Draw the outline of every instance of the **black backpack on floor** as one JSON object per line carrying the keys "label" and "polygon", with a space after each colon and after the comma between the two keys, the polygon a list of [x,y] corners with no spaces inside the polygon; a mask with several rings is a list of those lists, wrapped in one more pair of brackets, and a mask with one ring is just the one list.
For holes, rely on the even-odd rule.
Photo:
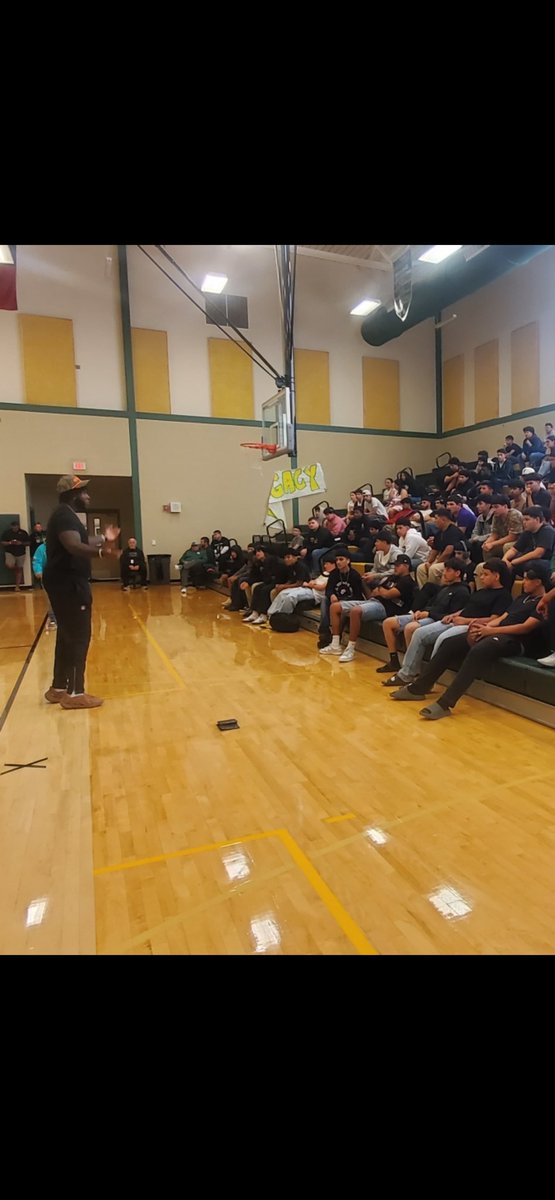
{"label": "black backpack on floor", "polygon": [[298,617],[294,614],[280,613],[275,613],[270,616],[270,626],[274,631],[279,632],[291,633],[296,632],[300,629],[300,622]]}

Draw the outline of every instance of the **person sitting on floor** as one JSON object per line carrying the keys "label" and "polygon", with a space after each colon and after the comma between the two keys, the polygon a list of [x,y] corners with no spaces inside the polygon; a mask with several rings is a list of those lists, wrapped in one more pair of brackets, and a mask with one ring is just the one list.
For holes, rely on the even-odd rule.
{"label": "person sitting on floor", "polygon": [[127,549],[122,552],[120,563],[120,571],[123,591],[129,591],[130,587],[142,586],[143,590],[147,590],[147,569],[145,557],[143,551],[139,549],[135,537],[128,538]]}

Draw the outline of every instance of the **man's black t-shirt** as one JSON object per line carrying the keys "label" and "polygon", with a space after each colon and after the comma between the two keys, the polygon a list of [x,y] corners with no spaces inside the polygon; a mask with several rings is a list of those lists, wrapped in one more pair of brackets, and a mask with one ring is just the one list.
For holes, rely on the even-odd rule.
{"label": "man's black t-shirt", "polygon": [[4,546],[3,549],[14,557],[19,558],[25,556],[26,544],[20,544],[29,542],[29,534],[20,527],[16,530],[11,528],[5,530],[1,537],[0,541],[5,542],[11,542],[12,539],[17,539],[19,544]]}
{"label": "man's black t-shirt", "polygon": [[79,535],[82,543],[88,544],[88,536],[86,528],[72,508],[67,503],[60,503],[51,516],[48,522],[46,534],[46,545],[47,561],[44,572],[44,580],[46,588],[49,582],[54,583],[63,583],[69,577],[77,576],[88,580],[90,572],[90,562],[88,558],[70,554],[63,546],[59,538],[59,534],[65,531],[76,531]]}
{"label": "man's black t-shirt", "polygon": [[512,600],[510,592],[506,589],[485,588],[474,592],[470,597],[467,604],[462,608],[461,613],[462,617],[475,619],[501,615],[509,610]]}
{"label": "man's black t-shirt", "polygon": [[455,524],[450,523],[445,530],[439,531],[434,536],[433,550],[437,551],[438,556],[445,552],[446,546],[453,546],[453,551],[466,549],[466,543],[462,534]]}
{"label": "man's black t-shirt", "polygon": [[411,611],[414,596],[416,588],[414,580],[410,576],[394,576],[387,577],[381,585],[382,588],[388,590],[396,589],[400,593],[399,597],[389,599],[382,596],[375,597],[383,606],[388,616],[403,615]]}
{"label": "man's black t-shirt", "polygon": [[[535,534],[529,530],[522,533],[514,544],[515,548],[518,552],[515,557],[529,553],[541,546],[543,553],[541,558],[551,560],[555,542],[555,530],[552,526],[542,525]],[[522,564],[526,567],[533,567],[533,560],[529,560],[526,564]]]}
{"label": "man's black t-shirt", "polygon": [[546,623],[536,612],[540,597],[524,593],[512,601],[507,611],[507,616],[500,624],[504,626],[518,625],[522,624],[531,617],[536,617],[541,621],[541,625],[535,630],[521,638],[524,655],[533,658],[537,658],[546,653],[546,643],[545,639]]}
{"label": "man's black t-shirt", "polygon": [[326,595],[329,599],[333,594],[340,600],[361,600],[365,599],[362,586],[361,575],[353,568],[349,568],[344,574],[337,568],[331,572],[326,589]]}

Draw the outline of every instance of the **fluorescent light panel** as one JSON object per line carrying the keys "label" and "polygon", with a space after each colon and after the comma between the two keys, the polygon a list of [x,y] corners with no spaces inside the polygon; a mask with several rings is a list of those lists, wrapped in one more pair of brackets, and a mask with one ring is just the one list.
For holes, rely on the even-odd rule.
{"label": "fluorescent light panel", "polygon": [[371,312],[375,309],[380,306],[380,302],[370,299],[365,299],[350,311],[350,315],[359,315],[364,316]]}
{"label": "fluorescent light panel", "polygon": [[201,286],[201,290],[205,292],[217,294],[221,293],[228,281],[228,277],[224,275],[208,274],[207,273]]}
{"label": "fluorescent light panel", "polygon": [[9,245],[0,245],[0,263],[13,265],[14,261]]}
{"label": "fluorescent light panel", "polygon": [[419,261],[428,262],[436,264],[442,261],[463,247],[460,245],[436,245],[419,257]]}

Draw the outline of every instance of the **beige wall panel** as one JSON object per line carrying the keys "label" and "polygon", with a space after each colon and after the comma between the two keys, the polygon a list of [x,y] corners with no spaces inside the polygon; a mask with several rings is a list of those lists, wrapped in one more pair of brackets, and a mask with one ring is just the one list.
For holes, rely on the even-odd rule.
{"label": "beige wall panel", "polygon": [[540,364],[539,341],[539,327],[537,322],[532,322],[511,332],[511,412],[517,412],[539,406],[540,402]]}
{"label": "beige wall panel", "polygon": [[297,415],[297,423],[330,425],[330,417],[329,352],[323,351],[297,349],[294,354],[295,388]]}
{"label": "beige wall panel", "polygon": [[[156,552],[170,552],[174,563],[193,538],[211,534],[216,527],[245,545],[255,532],[263,533],[263,519],[274,470],[288,468],[289,460],[286,455],[272,462],[262,463],[258,452],[241,450],[239,442],[260,439],[259,427],[224,426],[194,423],[138,420],[138,436],[145,553],[152,553],[152,538],[157,541]],[[341,434],[300,430],[298,437],[298,462],[300,467],[319,460],[324,470],[330,503],[343,508],[350,488],[368,480],[381,490],[384,476],[411,465],[416,473],[430,468],[437,452],[435,440]],[[163,512],[163,505],[171,500],[181,500],[182,512],[176,515]],[[312,506],[309,499],[300,502],[301,520],[306,520]],[[289,525],[292,505],[288,502],[286,509]]]}
{"label": "beige wall panel", "polygon": [[464,427],[464,355],[458,355],[444,362],[443,367],[443,426],[445,430]]}
{"label": "beige wall panel", "polygon": [[[21,410],[0,410],[0,512],[18,512],[27,520],[27,502],[25,474],[51,474],[58,476],[72,471],[72,461],[83,460],[87,462],[85,477],[91,479],[91,494],[94,498],[94,477],[102,475],[131,475],[128,423],[125,419],[96,416],[81,416],[27,411],[23,406]],[[52,495],[52,509],[56,502],[56,496]]]}
{"label": "beige wall panel", "polygon": [[362,361],[363,391],[363,424],[364,428],[389,429],[400,429],[400,376],[398,360],[383,359],[363,356]]}
{"label": "beige wall panel", "polygon": [[25,387],[25,402],[29,404],[77,407],[75,355],[72,320],[19,313],[19,320]]}
{"label": "beige wall panel", "polygon": [[211,413],[213,417],[248,419],[254,417],[253,360],[227,338],[223,339],[209,338],[207,342],[208,348],[211,396]]}
{"label": "beige wall panel", "polygon": [[493,419],[499,416],[499,341],[495,339],[475,348],[474,355],[475,383],[475,414],[474,419],[476,423]]}
{"label": "beige wall panel", "polygon": [[136,407],[137,411],[171,413],[167,334],[165,330],[131,328],[133,365]]}
{"label": "beige wall panel", "polygon": [[438,439],[435,444],[437,448],[434,452],[434,456],[449,450],[463,461],[471,461],[476,458],[478,449],[486,448],[493,455],[499,446],[503,445],[505,433],[512,434],[518,444],[522,445],[522,432],[524,424],[531,423],[542,438],[544,435],[544,422],[549,421],[555,423],[555,406],[545,406],[540,413],[527,418],[514,419],[511,415],[501,422],[454,436],[446,434],[442,440]]}

